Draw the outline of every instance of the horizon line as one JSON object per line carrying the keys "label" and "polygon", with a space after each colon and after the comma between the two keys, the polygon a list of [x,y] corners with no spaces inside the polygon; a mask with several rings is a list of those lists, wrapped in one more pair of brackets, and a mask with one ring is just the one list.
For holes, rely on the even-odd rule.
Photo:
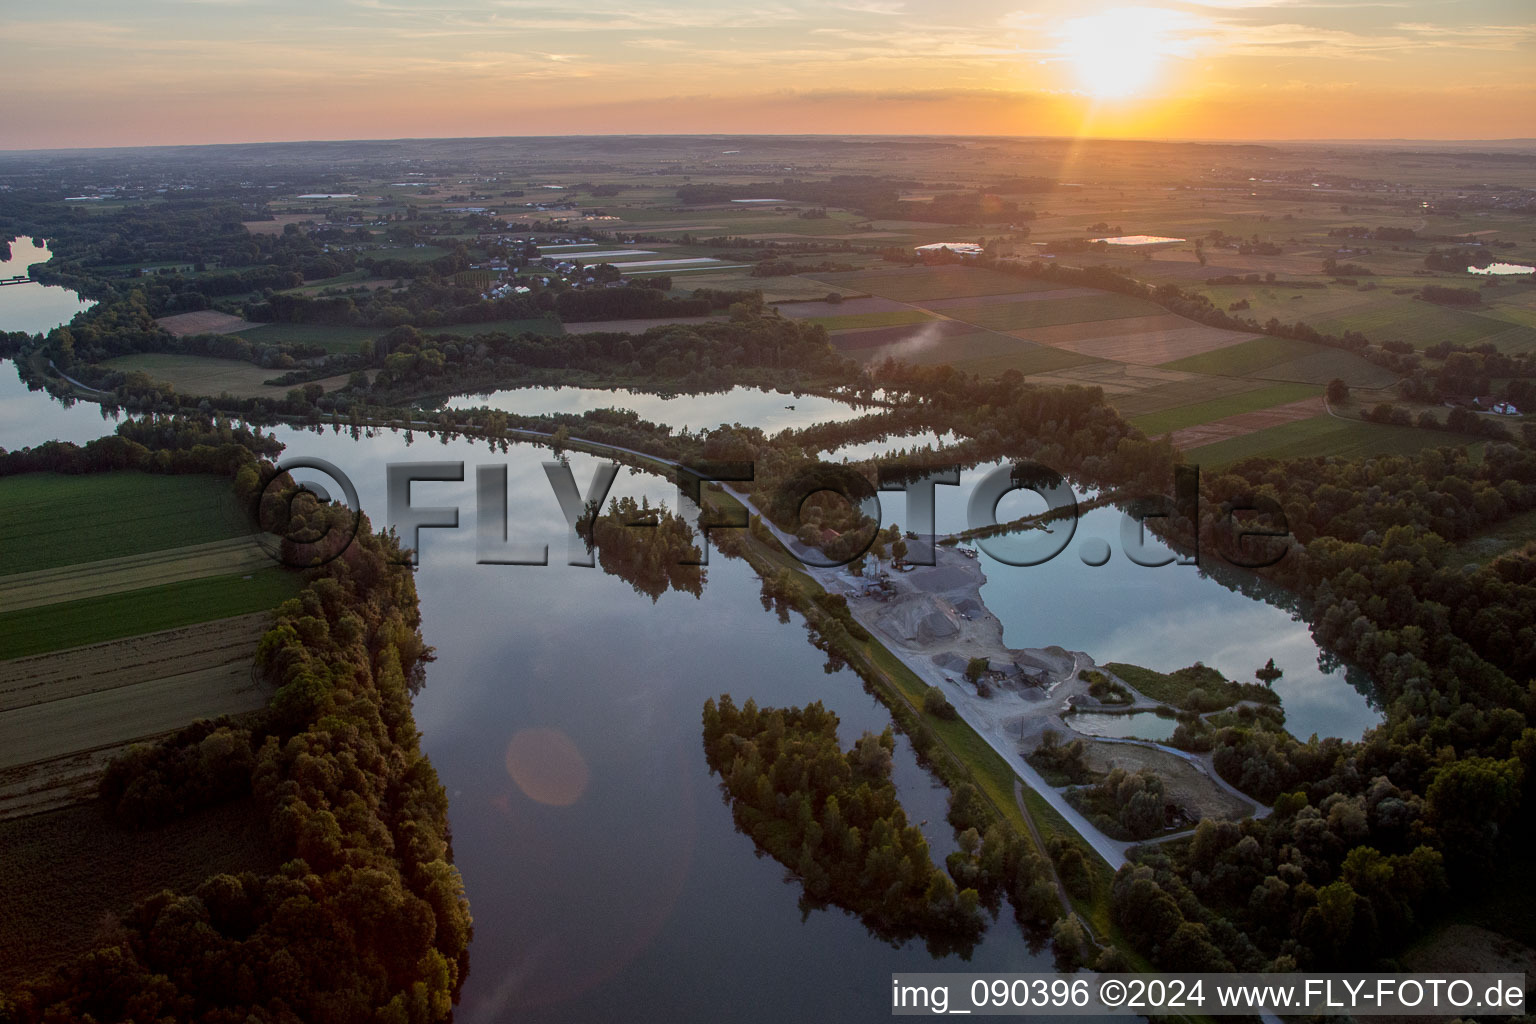
{"label": "horizon line", "polygon": [[582,132],[524,135],[405,136],[392,138],[335,138],[261,139],[233,142],[194,142],[107,146],[85,145],[0,149],[0,156],[35,154],[219,148],[294,145],[375,144],[426,142],[477,142],[507,140],[594,139],[868,139],[1001,140],[1042,142],[1162,144],[1229,146],[1343,145],[1536,146],[1536,137],[1482,138],[1335,137],[1243,138],[1156,136],[1138,137],[1059,135],[810,132],[800,133],[738,131],[734,132]]}

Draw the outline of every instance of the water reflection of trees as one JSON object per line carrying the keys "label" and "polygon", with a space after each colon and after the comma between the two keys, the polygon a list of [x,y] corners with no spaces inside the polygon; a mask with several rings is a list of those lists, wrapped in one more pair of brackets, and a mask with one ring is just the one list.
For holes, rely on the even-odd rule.
{"label": "water reflection of trees", "polygon": [[596,550],[598,564],[608,573],[626,580],[638,592],[649,596],[654,603],[670,589],[700,597],[706,580],[705,570],[699,564],[702,554],[693,529],[686,517],[668,509],[664,503],[652,507],[648,498],[626,497],[612,499],[607,511],[583,521],[581,529],[589,551]]}

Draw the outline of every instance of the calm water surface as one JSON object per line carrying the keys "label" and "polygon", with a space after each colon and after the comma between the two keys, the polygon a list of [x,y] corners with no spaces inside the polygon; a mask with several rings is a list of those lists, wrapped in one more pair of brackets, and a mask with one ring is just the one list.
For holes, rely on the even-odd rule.
{"label": "calm water surface", "polygon": [[[980,591],[985,604],[1003,622],[1005,643],[1015,648],[1055,645],[1088,653],[1098,662],[1126,662],[1167,672],[1200,661],[1239,681],[1254,681],[1253,672],[1272,657],[1285,674],[1273,687],[1282,698],[1288,730],[1303,740],[1314,733],[1354,740],[1381,721],[1381,711],[1370,702],[1368,680],[1338,665],[1318,647],[1305,620],[1283,605],[1294,598],[1247,575],[1231,572],[1220,573],[1230,587],[1212,576],[1224,565],[1212,552],[1204,556],[1212,569],[1175,563],[1152,569],[1129,561],[1120,544],[1122,511],[1110,505],[1084,512],[1065,551],[1042,565],[1019,568],[980,554],[987,581]],[[966,527],[966,503],[972,485],[996,465],[992,464],[962,473],[961,487],[936,487],[937,529],[944,534]],[[1003,522],[1046,508],[1038,496],[1017,492],[1004,498],[996,515]],[[1095,539],[1109,543],[1110,560],[1099,568],[1086,565],[1078,554],[1085,541]],[[904,518],[903,497],[893,494],[884,508],[886,521]],[[1168,551],[1151,540],[1148,551]]]}
{"label": "calm water surface", "polygon": [[[826,673],[796,614],[788,624],[761,608],[758,582],[746,564],[713,554],[702,598],[671,592],[655,603],[602,570],[565,566],[565,527],[541,466],[549,452],[526,445],[495,454],[484,444],[383,431],[362,437],[279,428],[289,454],[328,458],[350,476],[375,524],[384,522],[385,465],[392,461],[463,460],[467,481],[415,485],[415,503],[460,507],[460,529],[423,531],[418,581],[425,636],[438,652],[415,708],[424,743],[450,794],[455,852],[477,920],[471,970],[458,1018],[464,1021],[884,1020],[890,972],[936,967],[920,943],[892,948],[837,909],[803,914],[783,869],[737,832],[703,757],[699,716],[704,698],[722,693],[777,706],[821,700],[841,717],[844,744],[890,720],[851,672]],[[1338,735],[1357,735],[1375,714],[1340,673],[1323,671],[1305,626],[1283,610],[1233,591],[1187,566],[1143,569],[1116,555],[1100,570],[1083,566],[1074,548],[1047,565],[1030,571],[987,561],[984,594],[1015,646],[1054,644],[1168,670],[1200,659],[1242,679],[1271,655],[1287,673],[1278,685],[1294,731],[1332,722]],[[512,536],[550,545],[550,566],[476,566],[474,467],[485,462],[508,466]],[[110,430],[94,405],[66,408],[44,395],[8,385],[0,393],[0,443],[10,448],[26,426],[81,440]],[[940,859],[954,847],[944,815],[945,794],[899,737],[894,771],[902,801]],[[952,956],[935,965],[940,970],[1050,970],[1049,953],[1034,952],[1006,912],[966,962]],[[534,734],[564,738],[566,760],[536,764],[532,785],[517,740]],[[677,504],[673,486],[660,478],[624,469],[613,491]],[[1086,515],[1076,539],[1101,535],[1118,548],[1118,511],[1105,509]],[[954,529],[963,517],[965,488],[939,488],[939,529]],[[583,489],[598,460],[577,453],[569,461]],[[900,496],[890,494],[887,519],[904,519]],[[1005,518],[1026,511],[1004,504]]]}
{"label": "calm water surface", "polygon": [[[795,614],[787,625],[761,607],[759,582],[746,564],[713,553],[703,596],[669,593],[655,603],[602,570],[566,566],[563,520],[540,465],[550,452],[525,445],[493,455],[486,445],[382,432],[370,438],[278,428],[289,454],[328,458],[352,478],[372,519],[383,524],[385,467],[390,461],[463,460],[468,482],[416,484],[413,501],[461,507],[461,529],[424,531],[417,579],[425,635],[438,651],[415,709],[424,744],[449,792],[456,861],[463,873],[477,926],[459,1019],[465,1021],[716,1020],[727,1005],[732,1021],[885,1020],[890,972],[936,965],[921,943],[892,948],[836,908],[802,915],[784,869],[738,832],[705,763],[700,736],[702,701],[723,692],[771,706],[821,701],[840,716],[843,743],[890,724],[889,715],[850,671],[828,674]],[[550,566],[478,566],[474,556],[474,465],[506,464],[512,495],[509,531],[550,547]],[[894,774],[902,802],[940,860],[955,847],[944,817],[947,793],[917,761],[905,738],[898,735]],[[948,956],[936,969],[1052,970],[1049,952],[1033,952],[1007,910],[967,961]],[[577,757],[561,771],[547,767],[538,797],[563,789],[559,806],[531,797],[512,776],[515,736],[557,732]],[[65,410],[44,395],[22,392],[2,402],[23,418],[51,406],[80,430],[101,429],[100,415],[87,405]],[[624,469],[612,492],[677,504],[670,482]],[[583,489],[598,460],[574,453],[571,466]]]}
{"label": "calm water surface", "polygon": [[606,389],[565,386],[551,387],[541,386],[456,396],[443,403],[449,409],[471,409],[483,406],[524,415],[542,415],[559,412],[578,413],[604,408],[632,410],[645,420],[670,426],[676,431],[712,429],[725,423],[761,428],[770,435],[789,428],[802,428],[820,422],[849,420],[873,411],[817,395],[788,393],[738,386],[722,392],[667,396],[621,389]]}
{"label": "calm water surface", "polygon": [[[7,331],[45,332],[70,320],[75,314],[91,307],[95,303],[82,299],[71,289],[29,282],[25,284],[0,286],[0,330]],[[27,267],[50,260],[52,255],[45,244],[26,235],[12,240],[10,258],[0,262],[0,279],[27,275]]]}
{"label": "calm water surface", "polygon": [[1068,716],[1064,721],[1077,731],[1088,735],[1115,738],[1134,738],[1157,741],[1162,741],[1171,738],[1178,724],[1176,719],[1163,717],[1151,712],[1120,713],[1084,712]]}

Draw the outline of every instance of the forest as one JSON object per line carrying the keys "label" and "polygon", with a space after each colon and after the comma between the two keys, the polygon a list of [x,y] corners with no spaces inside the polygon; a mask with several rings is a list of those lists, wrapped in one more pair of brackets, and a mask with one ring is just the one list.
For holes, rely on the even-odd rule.
{"label": "forest", "polygon": [[815,702],[803,708],[760,708],[750,699],[739,709],[728,695],[706,702],[703,713],[705,753],[712,772],[718,774],[738,828],[797,875],[809,905],[835,904],[858,915],[873,932],[890,941],[922,936],[934,950],[969,948],[984,927],[977,888],[958,889],[952,877],[933,864],[922,832],[907,821],[890,778],[893,735],[865,733],[848,752],[841,749],[837,736],[837,717]]}

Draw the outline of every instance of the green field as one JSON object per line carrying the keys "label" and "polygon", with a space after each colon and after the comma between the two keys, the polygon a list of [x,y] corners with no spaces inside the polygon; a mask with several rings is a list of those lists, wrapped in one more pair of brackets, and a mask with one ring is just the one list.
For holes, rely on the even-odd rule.
{"label": "green field", "polygon": [[1388,386],[1397,380],[1396,375],[1347,351],[1298,340],[1265,336],[1164,364],[1164,368],[1194,373],[1325,384],[1337,376],[1352,387],[1377,388]]}
{"label": "green field", "polygon": [[1144,388],[1124,394],[1109,394],[1106,398],[1125,418],[1132,419],[1203,402],[1241,394],[1267,386],[1264,382],[1234,377],[1201,375]]}
{"label": "green field", "polygon": [[1049,283],[974,267],[947,266],[896,270],[880,273],[830,274],[817,276],[817,280],[854,292],[863,292],[899,301],[918,302],[937,299],[987,296],[1047,290],[1056,287]]}
{"label": "green field", "polygon": [[810,318],[806,322],[821,326],[830,331],[848,329],[899,326],[925,322],[937,319],[935,315],[923,310],[914,309]]}
{"label": "green field", "polygon": [[1526,351],[1536,348],[1536,331],[1483,315],[1477,311],[1450,308],[1401,296],[1389,296],[1367,305],[1331,316],[1321,316],[1308,321],[1320,331],[1341,335],[1347,330],[1357,331],[1374,341],[1405,341],[1420,349],[1445,341],[1468,346],[1491,340],[1505,351]]}
{"label": "green field", "polygon": [[[863,362],[878,363],[888,356],[916,365],[949,364],[959,371],[994,377],[1012,369],[1026,375],[1044,373],[1098,361],[1090,357],[989,331],[977,331],[969,334],[943,338],[927,348],[913,348],[908,341],[863,349],[848,350],[846,354]],[[839,338],[833,337],[834,346]]]}
{"label": "green field", "polygon": [[376,328],[307,324],[273,323],[242,331],[237,334],[255,344],[280,345],[313,345],[322,347],[328,353],[355,353],[363,341],[375,339],[385,333],[382,329]]}
{"label": "green field", "polygon": [[159,475],[123,471],[82,475],[35,473],[0,478],[0,550],[5,553],[0,575],[38,570],[213,541],[247,534],[253,529],[244,510],[238,507],[226,478],[202,475]]}
{"label": "green field", "polygon": [[0,661],[59,650],[275,608],[281,602],[300,593],[302,575],[276,566],[247,575],[216,576],[98,597],[25,609],[0,615]]}
{"label": "green field", "polygon": [[413,246],[396,246],[373,249],[359,250],[359,256],[371,256],[380,260],[396,259],[412,263],[420,263],[431,262],[449,254],[449,250],[435,245],[427,245],[420,248]]}
{"label": "green field", "polygon": [[1510,323],[1519,326],[1536,328],[1536,309],[1516,306],[1496,305],[1483,311],[1481,315]]}
{"label": "green field", "polygon": [[1131,419],[1130,423],[1149,437],[1155,437],[1176,430],[1274,406],[1302,400],[1320,394],[1320,389],[1313,385],[1296,383],[1275,385],[1151,413]]}
{"label": "green field", "polygon": [[992,330],[1013,331],[1067,324],[1163,314],[1166,310],[1148,301],[1111,292],[1092,295],[957,307],[944,311],[951,317]]}
{"label": "green field", "polygon": [[1190,461],[1209,467],[1223,466],[1250,456],[1262,456],[1280,459],[1317,456],[1356,458],[1392,454],[1412,454],[1427,448],[1471,443],[1472,439],[1461,435],[1409,427],[1397,427],[1336,418],[1324,415],[1279,426],[1193,449],[1187,453]]}

